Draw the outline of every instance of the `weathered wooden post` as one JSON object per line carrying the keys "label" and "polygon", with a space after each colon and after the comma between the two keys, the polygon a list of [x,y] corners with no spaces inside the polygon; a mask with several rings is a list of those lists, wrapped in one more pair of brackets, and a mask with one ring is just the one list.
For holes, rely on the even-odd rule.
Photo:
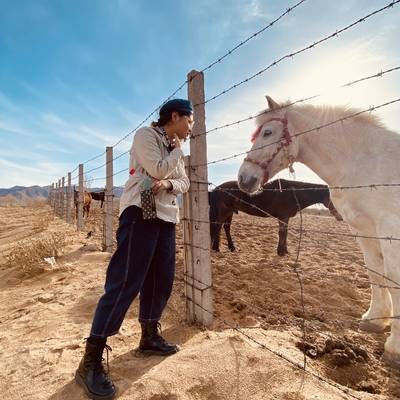
{"label": "weathered wooden post", "polygon": [[83,230],[84,226],[83,215],[83,202],[84,198],[83,175],[83,164],[79,164],[79,179],[78,188],[79,186],[78,193],[78,198],[77,225],[77,230],[79,231]]}
{"label": "weathered wooden post", "polygon": [[62,177],[61,190],[61,209],[60,207],[61,218],[65,219],[65,177]]}
{"label": "weathered wooden post", "polygon": [[67,223],[72,223],[71,212],[71,197],[72,193],[71,176],[71,172],[68,172],[67,184],[66,201],[66,219]]}
{"label": "weathered wooden post", "polygon": [[190,144],[190,157],[187,161],[191,183],[189,194],[185,198],[185,215],[189,220],[185,221],[184,235],[185,247],[190,246],[190,249],[185,249],[185,272],[187,307],[187,314],[189,321],[197,321],[208,327],[213,321],[213,311],[212,278],[210,262],[210,236],[208,194],[207,151],[206,135],[201,133],[206,132],[205,116],[204,73],[195,71],[191,71],[188,75],[188,96],[194,106],[194,123]]}
{"label": "weathered wooden post", "polygon": [[105,210],[103,224],[104,227],[103,232],[103,251],[110,252],[112,251],[113,238],[113,234],[112,230],[113,226],[113,147],[106,147],[106,175],[105,198]]}
{"label": "weathered wooden post", "polygon": [[49,189],[48,202],[51,208],[53,205],[54,187],[54,183],[52,183]]}
{"label": "weathered wooden post", "polygon": [[58,184],[56,181],[55,186],[55,190],[53,194],[53,208],[54,214],[57,214],[57,202],[58,188]]}
{"label": "weathered wooden post", "polygon": [[[192,244],[192,233],[191,210],[191,201],[190,190],[183,194],[183,203],[182,207],[183,211],[183,225],[184,247],[184,270],[185,276],[184,278],[185,284],[184,288],[186,301],[186,317],[189,322],[195,321],[195,303],[191,300],[195,298],[194,290],[194,285],[192,285],[192,280],[186,278],[189,276],[194,277],[193,268],[193,261],[191,242]],[[187,176],[191,181],[190,170],[190,156],[185,156],[185,168]]]}
{"label": "weathered wooden post", "polygon": [[60,218],[61,214],[61,179],[59,179],[58,182],[58,188],[57,203],[57,214]]}

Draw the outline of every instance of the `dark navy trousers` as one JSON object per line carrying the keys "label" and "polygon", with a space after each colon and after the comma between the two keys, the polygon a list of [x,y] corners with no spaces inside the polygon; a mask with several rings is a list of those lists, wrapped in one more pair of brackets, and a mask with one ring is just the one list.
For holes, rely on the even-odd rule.
{"label": "dark navy trousers", "polygon": [[172,291],[175,272],[175,224],[158,219],[143,220],[141,208],[135,206],[131,206],[124,210],[120,217],[117,233],[117,248],[110,261],[107,271],[105,285],[105,292],[98,302],[91,329],[91,336],[104,338],[118,333],[127,311],[136,296],[140,293],[140,302],[139,321],[143,322],[150,321],[159,321]]}

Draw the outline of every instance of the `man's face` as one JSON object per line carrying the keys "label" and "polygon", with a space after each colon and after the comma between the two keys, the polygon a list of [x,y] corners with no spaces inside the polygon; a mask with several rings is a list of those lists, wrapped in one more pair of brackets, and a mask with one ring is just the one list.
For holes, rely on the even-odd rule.
{"label": "man's face", "polygon": [[191,132],[194,123],[193,119],[193,115],[188,116],[186,115],[180,115],[177,113],[173,113],[174,130],[177,135],[181,140],[186,139]]}

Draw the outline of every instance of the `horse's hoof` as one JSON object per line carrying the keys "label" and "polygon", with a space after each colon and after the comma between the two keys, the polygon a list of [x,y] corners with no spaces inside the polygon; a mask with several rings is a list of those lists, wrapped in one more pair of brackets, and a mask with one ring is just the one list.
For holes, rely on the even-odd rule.
{"label": "horse's hoof", "polygon": [[385,351],[382,357],[382,361],[387,365],[393,368],[400,369],[400,354],[398,353],[396,353]]}
{"label": "horse's hoof", "polygon": [[232,252],[233,252],[237,249],[235,247],[231,247],[228,249]]}
{"label": "horse's hoof", "polygon": [[277,255],[282,257],[288,254],[288,253],[287,249],[286,251],[282,251],[278,250]]}
{"label": "horse's hoof", "polygon": [[386,325],[387,324],[378,323],[374,321],[365,320],[361,320],[359,324],[359,329],[363,330],[364,331],[376,333],[381,333],[385,331]]}

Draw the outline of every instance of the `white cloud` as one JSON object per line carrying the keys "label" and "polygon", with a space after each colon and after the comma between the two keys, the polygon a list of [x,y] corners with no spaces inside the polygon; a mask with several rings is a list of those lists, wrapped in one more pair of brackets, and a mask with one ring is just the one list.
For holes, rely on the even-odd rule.
{"label": "white cloud", "polygon": [[0,158],[0,177],[1,187],[11,187],[17,184],[23,186],[29,186],[37,184],[42,186],[47,185],[59,178],[60,171],[66,171],[68,167],[65,163],[42,163],[31,165],[26,165],[26,163],[18,163],[7,160],[3,158]]}
{"label": "white cloud", "polygon": [[260,0],[251,0],[250,4],[246,5],[242,11],[242,18],[244,22],[250,22],[255,19],[264,19],[266,20],[271,19],[274,17],[273,15],[268,13],[263,10],[262,9],[260,2]]}

